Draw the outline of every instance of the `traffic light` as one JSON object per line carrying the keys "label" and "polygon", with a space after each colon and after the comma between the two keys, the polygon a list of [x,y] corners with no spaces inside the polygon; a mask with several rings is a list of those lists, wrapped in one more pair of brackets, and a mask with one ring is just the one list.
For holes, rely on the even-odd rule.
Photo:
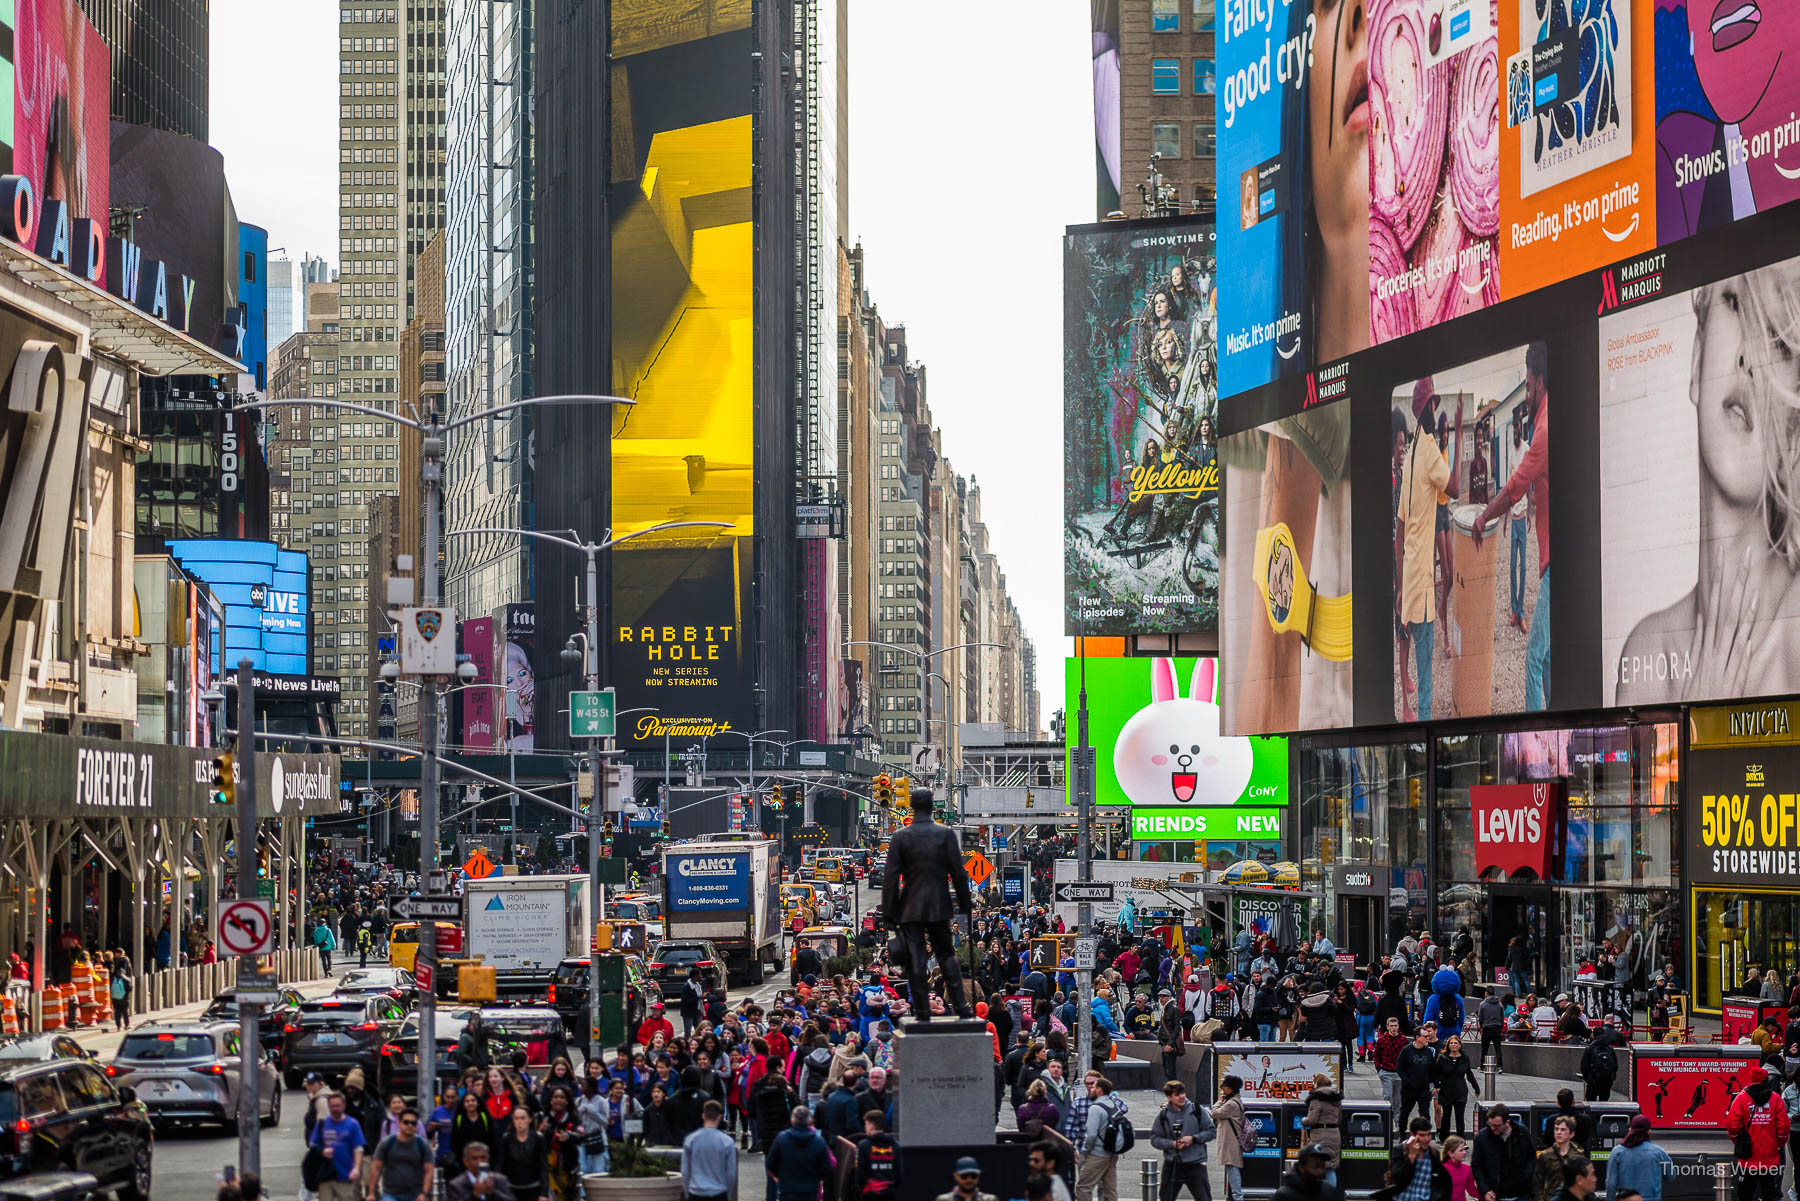
{"label": "traffic light", "polygon": [[1025,808],[1029,810],[1035,808],[1035,793],[1028,789],[1025,800]]}
{"label": "traffic light", "polygon": [[785,803],[785,796],[782,784],[778,782],[773,787],[771,799],[771,808],[776,811],[783,810]]}
{"label": "traffic light", "polygon": [[212,759],[212,790],[209,796],[209,803],[230,806],[235,805],[234,756],[229,752],[222,752]]}
{"label": "traffic light", "polygon": [[661,824],[660,831],[662,838],[667,838],[671,837],[672,831],[672,827],[670,821],[665,818]]}
{"label": "traffic light", "polygon": [[891,807],[894,801],[892,783],[890,776],[884,773],[874,778],[874,795],[876,803],[883,808]]}
{"label": "traffic light", "polygon": [[911,799],[910,795],[911,781],[909,777],[903,776],[894,781],[893,792],[896,803],[905,810],[911,811]]}

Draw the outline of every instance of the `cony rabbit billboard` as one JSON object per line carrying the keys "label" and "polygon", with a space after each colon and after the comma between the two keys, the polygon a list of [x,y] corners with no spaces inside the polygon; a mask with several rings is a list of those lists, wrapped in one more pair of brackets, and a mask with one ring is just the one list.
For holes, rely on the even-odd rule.
{"label": "cony rabbit billboard", "polygon": [[[1287,740],[1280,737],[1221,737],[1213,658],[1097,658],[1085,659],[1090,741],[1096,754],[1096,805],[1132,806],[1134,837],[1145,839],[1230,839],[1271,836],[1278,829],[1279,812],[1288,799]],[[1067,660],[1067,695],[1073,702],[1082,687],[1083,660]],[[1067,722],[1072,747],[1075,722]]]}

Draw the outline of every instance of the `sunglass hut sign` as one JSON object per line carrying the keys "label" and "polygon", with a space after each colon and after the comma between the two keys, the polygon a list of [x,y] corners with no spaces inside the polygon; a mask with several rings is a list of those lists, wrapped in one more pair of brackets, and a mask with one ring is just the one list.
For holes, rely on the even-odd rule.
{"label": "sunglass hut sign", "polygon": [[163,260],[145,259],[140,248],[128,238],[109,236],[105,222],[88,218],[70,218],[67,204],[58,200],[39,200],[30,179],[15,175],[0,176],[0,236],[32,251],[184,333],[189,332],[194,285],[192,278],[171,271]]}

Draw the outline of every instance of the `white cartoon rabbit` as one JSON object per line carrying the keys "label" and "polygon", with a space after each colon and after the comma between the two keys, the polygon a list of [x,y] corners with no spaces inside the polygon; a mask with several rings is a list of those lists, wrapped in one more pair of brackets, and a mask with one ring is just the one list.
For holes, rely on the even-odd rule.
{"label": "white cartoon rabbit", "polygon": [[1220,708],[1212,702],[1215,662],[1207,658],[1196,661],[1187,698],[1179,695],[1173,660],[1159,657],[1151,665],[1152,701],[1126,721],[1113,749],[1113,770],[1124,793],[1135,804],[1232,804],[1241,798],[1251,779],[1254,757],[1249,738],[1220,736]]}

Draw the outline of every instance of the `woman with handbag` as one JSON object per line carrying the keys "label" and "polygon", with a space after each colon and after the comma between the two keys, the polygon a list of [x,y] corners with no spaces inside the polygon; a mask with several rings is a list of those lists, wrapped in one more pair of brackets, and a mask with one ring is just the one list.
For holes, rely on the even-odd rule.
{"label": "woman with handbag", "polygon": [[1210,1109],[1218,1130],[1216,1144],[1220,1164],[1224,1170],[1228,1201],[1243,1201],[1242,1171],[1245,1155],[1256,1148],[1257,1132],[1249,1126],[1240,1096],[1243,1084],[1241,1078],[1228,1074],[1221,1080],[1216,1101]]}
{"label": "woman with handbag", "polygon": [[582,1175],[607,1172],[609,1165],[608,1146],[606,1129],[608,1116],[606,1098],[601,1087],[602,1081],[597,1075],[587,1075],[582,1082],[582,1092],[576,1103],[576,1112],[580,1124],[581,1136],[579,1162]]}
{"label": "woman with handbag", "polygon": [[578,1163],[581,1140],[580,1122],[570,1106],[570,1095],[566,1090],[556,1089],[549,1094],[548,1107],[538,1126],[538,1132],[545,1142],[545,1177],[550,1201],[577,1201],[579,1193]]}
{"label": "woman with handbag", "polygon": [[1060,1128],[1061,1112],[1057,1105],[1049,1099],[1047,1087],[1043,1079],[1033,1079],[1027,1089],[1026,1100],[1016,1111],[1018,1130],[1036,1138],[1046,1129],[1056,1129]]}

